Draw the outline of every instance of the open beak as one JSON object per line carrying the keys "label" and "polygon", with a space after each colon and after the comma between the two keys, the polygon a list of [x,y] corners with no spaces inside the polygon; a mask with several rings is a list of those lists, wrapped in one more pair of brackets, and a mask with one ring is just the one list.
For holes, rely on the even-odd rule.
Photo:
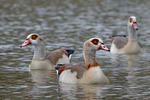
{"label": "open beak", "polygon": [[23,47],[24,47],[31,44],[31,41],[29,39],[25,39],[27,40],[20,46]]}
{"label": "open beak", "polygon": [[133,22],[132,26],[134,30],[138,30],[138,27],[136,22]]}
{"label": "open beak", "polygon": [[101,50],[110,51],[104,44],[101,44],[99,48]]}

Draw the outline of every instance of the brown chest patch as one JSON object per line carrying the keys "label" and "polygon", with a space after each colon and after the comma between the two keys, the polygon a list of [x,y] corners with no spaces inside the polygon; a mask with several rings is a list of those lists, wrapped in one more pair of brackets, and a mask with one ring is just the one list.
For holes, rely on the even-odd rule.
{"label": "brown chest patch", "polygon": [[65,70],[66,66],[64,65],[62,65],[60,69],[58,71],[58,75],[59,75]]}
{"label": "brown chest patch", "polygon": [[96,67],[100,65],[96,62],[93,64],[88,64],[87,67],[89,69],[93,67]]}

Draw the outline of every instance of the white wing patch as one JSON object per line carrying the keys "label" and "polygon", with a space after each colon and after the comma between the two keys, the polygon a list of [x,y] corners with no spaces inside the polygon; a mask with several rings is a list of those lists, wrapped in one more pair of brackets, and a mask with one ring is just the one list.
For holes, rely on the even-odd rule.
{"label": "white wing patch", "polygon": [[76,78],[77,72],[73,72],[72,74],[71,69],[70,71],[69,69],[64,71],[60,74],[59,79],[59,81],[63,83],[69,83],[73,84],[78,82],[78,79]]}
{"label": "white wing patch", "polygon": [[60,58],[57,62],[57,64],[69,64],[70,62],[69,57],[68,59],[68,55],[67,57],[64,53],[62,57],[63,58]]}
{"label": "white wing patch", "polygon": [[118,53],[119,51],[117,48],[114,43],[112,43],[110,51],[112,53]]}

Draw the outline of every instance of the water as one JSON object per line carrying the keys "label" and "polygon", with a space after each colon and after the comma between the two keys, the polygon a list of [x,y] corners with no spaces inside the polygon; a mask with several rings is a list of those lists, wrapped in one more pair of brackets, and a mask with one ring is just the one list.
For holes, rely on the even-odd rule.
{"label": "water", "polygon": [[[21,100],[25,99],[30,100],[63,100],[61,99],[68,100],[150,100],[150,71],[149,73],[150,66],[149,57],[150,49],[150,37],[149,32],[150,20],[150,1],[148,0],[53,0],[49,1],[39,0],[1,0],[0,3],[0,100]],[[58,48],[71,48],[77,50],[73,56],[72,63],[83,63],[82,50],[82,46],[84,41],[92,37],[101,37],[104,41],[107,46],[110,47],[111,35],[114,34],[126,34],[127,19],[130,15],[134,15],[137,17],[139,28],[139,39],[143,45],[145,51],[143,54],[137,55],[122,56],[112,55],[108,52],[101,51],[97,52],[97,59],[101,66],[104,72],[110,80],[110,84],[106,85],[80,85],[58,84],[58,82],[55,71],[49,72],[38,71],[34,71],[30,72],[28,66],[30,62],[33,55],[33,52],[30,47],[24,48],[18,48],[22,43],[27,35],[31,33],[37,33],[43,36],[46,42],[48,50],[54,50]]]}

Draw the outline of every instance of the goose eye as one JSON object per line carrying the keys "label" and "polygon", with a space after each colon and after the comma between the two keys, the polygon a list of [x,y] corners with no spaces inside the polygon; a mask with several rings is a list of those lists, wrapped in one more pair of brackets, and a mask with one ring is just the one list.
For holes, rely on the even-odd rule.
{"label": "goose eye", "polygon": [[94,39],[91,41],[94,45],[98,45],[99,40],[98,39]]}
{"label": "goose eye", "polygon": [[132,18],[129,19],[130,21],[131,24],[133,21],[133,19]]}
{"label": "goose eye", "polygon": [[31,38],[33,40],[37,40],[35,39],[39,36],[35,35],[32,35]]}

